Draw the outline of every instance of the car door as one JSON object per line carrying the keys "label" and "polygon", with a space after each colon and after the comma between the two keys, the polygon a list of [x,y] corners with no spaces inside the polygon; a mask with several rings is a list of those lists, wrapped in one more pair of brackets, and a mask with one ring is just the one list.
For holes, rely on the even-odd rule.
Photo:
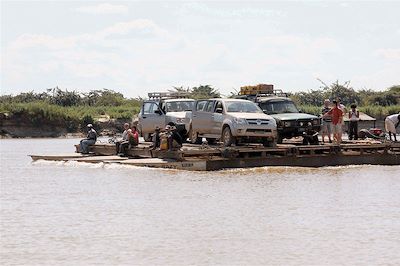
{"label": "car door", "polygon": [[142,106],[141,111],[139,115],[139,126],[141,130],[142,134],[142,135],[150,133],[153,133],[156,127],[164,128],[166,126],[165,119],[165,113],[161,110],[156,102],[146,101],[145,101]]}
{"label": "car door", "polygon": [[197,128],[196,131],[200,134],[207,134],[211,133],[212,127],[212,118],[214,107],[214,101],[212,100],[206,100],[204,104],[203,109],[196,112],[196,124],[195,128]]}
{"label": "car door", "polygon": [[191,122],[191,126],[192,130],[197,131],[195,132],[200,132],[201,126],[200,121],[202,116],[202,112],[203,112],[208,101],[206,100],[197,100],[194,105],[192,112]]}
{"label": "car door", "polygon": [[[222,131],[222,126],[224,118],[224,114],[223,116],[224,111],[224,107],[222,101],[216,101],[212,117],[212,131],[209,133],[213,134],[220,135]],[[218,113],[217,111],[218,109]]]}

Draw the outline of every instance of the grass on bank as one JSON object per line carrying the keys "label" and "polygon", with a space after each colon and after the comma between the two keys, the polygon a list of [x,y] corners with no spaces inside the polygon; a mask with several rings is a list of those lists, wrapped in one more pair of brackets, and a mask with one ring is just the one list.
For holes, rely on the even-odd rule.
{"label": "grass on bank", "polygon": [[71,122],[79,124],[82,124],[93,121],[95,117],[102,115],[108,115],[112,119],[124,119],[128,120],[132,118],[134,114],[138,114],[140,107],[137,105],[131,105],[127,104],[118,106],[91,106],[85,105],[65,107],[41,101],[35,101],[37,102],[21,103],[0,103],[0,112],[21,117],[25,117],[33,122],[38,120],[52,122]]}

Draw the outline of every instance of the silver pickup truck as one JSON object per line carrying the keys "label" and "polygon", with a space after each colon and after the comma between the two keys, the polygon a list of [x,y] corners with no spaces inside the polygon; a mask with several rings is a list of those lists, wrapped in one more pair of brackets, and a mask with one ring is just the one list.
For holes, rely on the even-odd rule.
{"label": "silver pickup truck", "polygon": [[192,114],[189,133],[189,136],[192,143],[201,143],[201,138],[205,137],[210,144],[214,142],[218,139],[222,141],[225,147],[240,142],[261,142],[265,146],[275,146],[277,139],[277,126],[275,120],[271,116],[264,114],[260,108],[254,103],[248,100],[232,99],[221,99],[198,100],[195,102]]}
{"label": "silver pickup truck", "polygon": [[174,123],[178,131],[185,140],[188,136],[188,130],[190,122],[190,119],[187,113],[192,111],[193,106],[195,101],[192,99],[181,98],[183,99],[171,99],[149,100],[145,100],[142,105],[141,109],[138,116],[138,129],[145,141],[151,141],[151,134],[154,133],[156,127],[163,128],[169,123]]}

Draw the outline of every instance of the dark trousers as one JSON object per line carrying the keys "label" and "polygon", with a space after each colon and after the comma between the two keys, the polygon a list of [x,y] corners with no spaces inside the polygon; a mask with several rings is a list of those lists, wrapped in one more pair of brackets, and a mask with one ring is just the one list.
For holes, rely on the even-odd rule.
{"label": "dark trousers", "polygon": [[349,124],[349,140],[353,140],[351,139],[357,140],[358,138],[358,121],[350,121]]}
{"label": "dark trousers", "polygon": [[121,153],[126,155],[127,154],[127,150],[134,146],[135,146],[139,145],[135,142],[133,141],[122,141],[120,142],[116,142],[116,145],[117,153]]}

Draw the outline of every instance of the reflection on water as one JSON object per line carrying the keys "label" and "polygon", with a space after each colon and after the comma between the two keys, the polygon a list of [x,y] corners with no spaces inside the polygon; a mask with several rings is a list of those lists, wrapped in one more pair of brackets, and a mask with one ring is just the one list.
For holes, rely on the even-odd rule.
{"label": "reflection on water", "polygon": [[153,265],[222,264],[226,265],[283,264],[307,265],[312,264],[368,264],[400,264],[400,166],[358,166],[315,168],[272,167],[226,170],[214,172],[194,172],[141,168],[130,166],[68,162],[31,162],[27,154],[71,153],[77,140],[50,139],[28,140],[0,140],[1,150],[1,243],[0,252],[2,265],[41,264],[132,264]]}

